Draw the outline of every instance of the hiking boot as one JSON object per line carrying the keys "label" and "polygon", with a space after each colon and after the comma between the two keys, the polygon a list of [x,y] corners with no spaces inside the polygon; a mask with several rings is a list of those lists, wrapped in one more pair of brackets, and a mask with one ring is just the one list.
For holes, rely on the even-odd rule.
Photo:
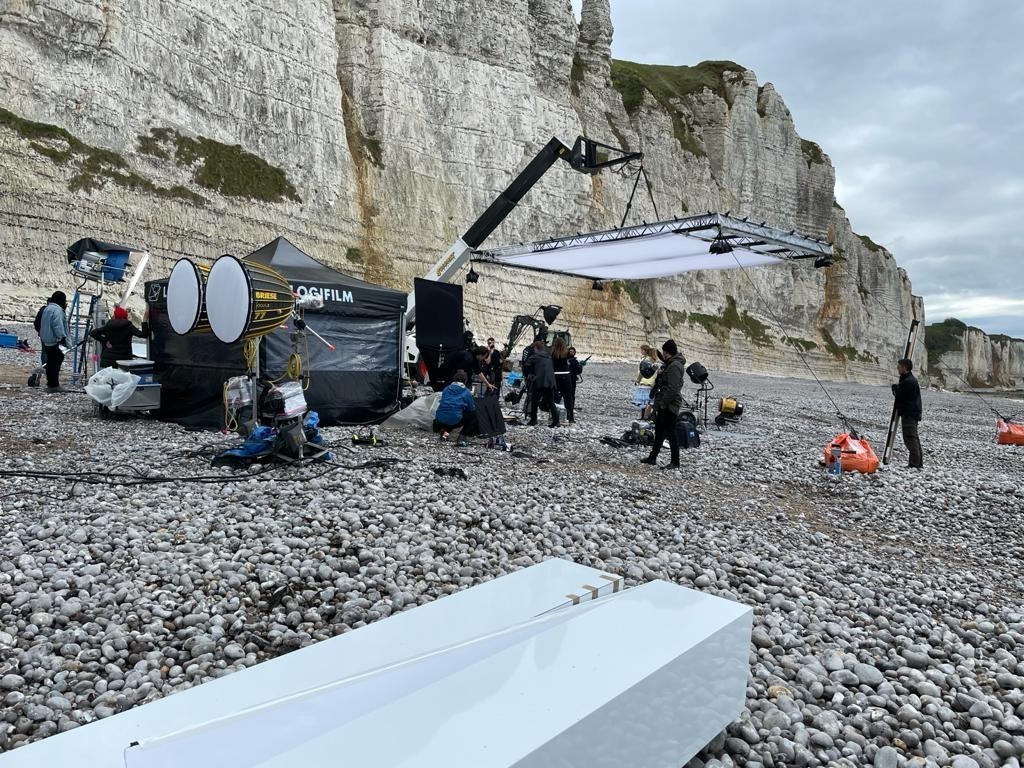
{"label": "hiking boot", "polygon": [[671,462],[661,467],[662,470],[666,470],[679,469],[681,464],[678,462]]}
{"label": "hiking boot", "polygon": [[459,439],[456,444],[456,447],[462,448],[467,447],[469,446],[469,442],[465,439]]}
{"label": "hiking boot", "polygon": [[657,461],[656,457],[649,456],[641,459],[640,463],[650,465],[657,465]]}
{"label": "hiking boot", "polygon": [[442,432],[439,438],[440,443],[441,442],[445,442],[449,441],[450,437],[449,432],[445,431],[446,432]]}
{"label": "hiking boot", "polygon": [[537,420],[532,420],[528,422],[527,421],[527,426],[535,426],[539,425]]}
{"label": "hiking boot", "polygon": [[64,393],[68,391],[59,385],[54,387],[46,387],[46,393]]}

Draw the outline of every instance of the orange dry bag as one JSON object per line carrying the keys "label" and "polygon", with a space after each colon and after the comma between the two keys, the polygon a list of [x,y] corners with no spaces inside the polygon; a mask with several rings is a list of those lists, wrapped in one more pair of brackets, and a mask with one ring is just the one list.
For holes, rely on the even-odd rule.
{"label": "orange dry bag", "polygon": [[1016,424],[1011,421],[1005,421],[999,418],[996,423],[997,425],[997,443],[1003,445],[1024,445],[1024,424]]}
{"label": "orange dry bag", "polygon": [[879,460],[867,440],[863,438],[855,438],[846,432],[839,435],[824,447],[825,460],[827,465],[832,464],[832,450],[834,446],[841,451],[841,468],[842,472],[855,471],[867,474],[874,473],[879,465]]}

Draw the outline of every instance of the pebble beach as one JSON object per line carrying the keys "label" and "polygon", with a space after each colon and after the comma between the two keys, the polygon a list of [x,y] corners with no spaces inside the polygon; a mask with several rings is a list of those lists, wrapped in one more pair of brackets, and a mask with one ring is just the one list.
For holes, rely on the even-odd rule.
{"label": "pebble beach", "polygon": [[[899,438],[893,462],[871,475],[829,476],[820,464],[826,443],[844,429],[833,406],[813,381],[715,373],[713,396],[733,395],[746,406],[740,422],[704,432],[700,449],[684,451],[680,471],[641,466],[646,449],[606,445],[601,437],[621,437],[637,414],[629,403],[634,367],[591,363],[579,388],[577,424],[556,429],[509,426],[510,452],[440,443],[427,432],[385,429],[383,446],[352,446],[350,429],[325,428],[334,463],[298,467],[210,468],[210,458],[238,438],[145,419],[100,420],[84,393],[46,394],[8,376],[0,386],[6,416],[0,425],[0,750],[9,750],[234,672],[551,557],[566,558],[625,577],[627,586],[661,578],[751,606],[754,614],[746,710],[692,761],[692,766],[1019,766],[1024,757],[1024,447],[997,446],[992,407],[1007,415],[1024,410],[1022,401],[926,390],[921,431],[926,469],[910,470]],[[888,386],[825,383],[844,416],[881,454],[892,400]],[[4,351],[0,363],[12,370],[32,355]]]}

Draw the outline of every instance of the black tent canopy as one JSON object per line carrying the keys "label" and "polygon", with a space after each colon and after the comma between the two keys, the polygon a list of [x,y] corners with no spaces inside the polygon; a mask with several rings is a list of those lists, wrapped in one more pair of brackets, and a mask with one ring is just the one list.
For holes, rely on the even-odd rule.
{"label": "black tent canopy", "polygon": [[133,246],[113,243],[92,238],[82,238],[67,247],[67,260],[69,264],[79,259],[87,252],[107,253],[114,252],[121,252],[125,253],[136,252],[140,249]]}
{"label": "black tent canopy", "polygon": [[[322,310],[306,310],[306,323],[335,347],[333,351],[309,333],[300,353],[311,381],[305,397],[310,408],[319,412],[322,424],[358,424],[378,422],[398,408],[401,386],[402,348],[406,294],[350,277],[313,259],[281,236],[243,259],[269,266],[285,276],[298,296],[317,295],[325,301]],[[146,294],[152,331],[151,350],[155,376],[162,386],[161,416],[190,425],[213,427],[223,425],[222,387],[225,380],[245,372],[241,343],[225,344],[209,333],[178,335],[172,331],[166,312],[166,279],[148,282]],[[260,350],[261,375],[272,380],[284,375],[292,349],[291,324],[264,337]]]}

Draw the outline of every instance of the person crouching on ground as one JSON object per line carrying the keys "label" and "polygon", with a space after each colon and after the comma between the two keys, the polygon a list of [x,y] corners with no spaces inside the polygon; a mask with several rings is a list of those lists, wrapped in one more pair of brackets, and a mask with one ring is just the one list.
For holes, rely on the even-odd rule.
{"label": "person crouching on ground", "polygon": [[656,465],[658,455],[665,439],[668,438],[670,449],[670,463],[664,469],[679,468],[679,448],[676,425],[678,415],[683,403],[681,392],[685,379],[685,358],[679,354],[676,343],[670,339],[663,344],[662,349],[665,361],[654,386],[657,391],[653,405],[655,429],[654,444],[649,456],[641,460],[641,463]]}
{"label": "person crouching on ground", "polygon": [[41,315],[39,335],[45,356],[45,367],[48,392],[61,392],[59,373],[65,356],[60,346],[70,347],[70,332],[66,315],[67,300],[64,292],[56,291],[51,296]]}
{"label": "person crouching on ground", "polygon": [[560,395],[566,410],[567,420],[569,424],[574,424],[574,388],[573,383],[574,375],[571,369],[568,346],[563,338],[557,337],[552,345],[551,356],[557,391]]}
{"label": "person crouching on ground", "polygon": [[533,352],[523,365],[529,366],[529,374],[532,380],[529,426],[536,426],[538,408],[549,412],[552,417],[548,427],[559,427],[559,416],[553,397],[556,381],[552,359],[542,339],[536,339],[533,345]]}
{"label": "person crouching on ground", "polygon": [[433,432],[439,433],[442,441],[448,440],[450,432],[461,428],[459,446],[468,444],[466,438],[475,437],[479,430],[474,397],[467,387],[467,376],[460,370],[455,375],[452,382],[443,390],[433,424]]}
{"label": "person crouching on ground", "polygon": [[908,466],[912,468],[923,468],[923,454],[919,438],[918,427],[922,417],[922,402],[919,384],[912,372],[913,364],[910,359],[905,358],[898,361],[897,368],[899,375],[899,383],[892,386],[896,409],[901,419],[903,441],[909,453]]}
{"label": "person crouching on ground", "polygon": [[143,321],[141,329],[137,328],[128,317],[128,313],[126,309],[120,306],[115,306],[113,312],[113,319],[104,325],[91,331],[89,335],[103,345],[100,360],[101,367],[105,368],[115,366],[118,360],[129,360],[133,358],[132,345],[132,337],[146,338],[149,334],[148,322]]}

